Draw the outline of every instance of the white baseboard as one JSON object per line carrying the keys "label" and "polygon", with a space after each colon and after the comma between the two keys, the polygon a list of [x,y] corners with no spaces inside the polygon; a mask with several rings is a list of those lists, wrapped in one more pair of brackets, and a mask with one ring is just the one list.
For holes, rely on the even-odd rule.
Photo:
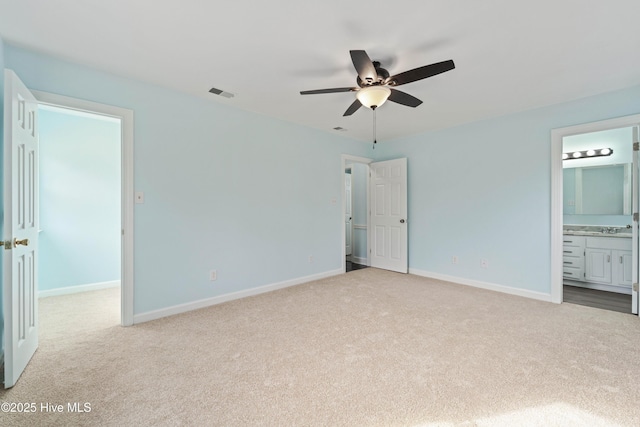
{"label": "white baseboard", "polygon": [[57,296],[70,294],[91,291],[99,290],[108,288],[119,287],[122,283],[118,280],[116,281],[102,282],[90,284],[66,287],[48,290],[42,290],[38,291],[38,297],[41,298],[53,296]]}
{"label": "white baseboard", "polygon": [[352,263],[363,265],[367,265],[367,258],[365,257],[366,258],[352,256],[351,259]]}
{"label": "white baseboard", "polygon": [[305,283],[345,273],[342,269],[338,269],[308,276],[301,277],[285,281],[240,291],[205,299],[138,314],[134,315],[134,324],[150,321],[165,317],[182,313],[207,307],[234,300],[256,295]]}
{"label": "white baseboard", "polygon": [[480,281],[452,276],[410,268],[408,273],[416,275],[450,282],[463,285],[499,292],[510,294],[533,299],[549,302],[552,302],[551,295],[539,292],[526,290]]}

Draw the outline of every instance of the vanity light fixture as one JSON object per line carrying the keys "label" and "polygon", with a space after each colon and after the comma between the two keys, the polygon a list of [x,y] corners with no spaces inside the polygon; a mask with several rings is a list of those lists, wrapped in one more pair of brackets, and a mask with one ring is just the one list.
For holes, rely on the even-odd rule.
{"label": "vanity light fixture", "polygon": [[604,148],[600,149],[592,149],[588,150],[571,152],[563,153],[562,160],[566,160],[577,159],[586,157],[588,158],[592,157],[596,157],[609,156],[613,154],[613,150],[610,148]]}

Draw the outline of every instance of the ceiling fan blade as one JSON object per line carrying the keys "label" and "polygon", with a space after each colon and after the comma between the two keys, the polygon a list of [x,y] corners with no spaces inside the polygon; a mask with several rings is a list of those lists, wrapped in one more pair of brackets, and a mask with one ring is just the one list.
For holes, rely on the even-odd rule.
{"label": "ceiling fan blade", "polygon": [[357,98],[349,107],[345,112],[343,115],[344,116],[349,116],[353,114],[355,112],[363,105],[361,103]]}
{"label": "ceiling fan blade", "polygon": [[372,62],[367,54],[364,50],[350,50],[350,54],[352,59],[353,64],[361,80],[364,82],[372,83],[377,80],[377,73],[375,68]]}
{"label": "ceiling fan blade", "polygon": [[422,104],[422,101],[415,97],[404,92],[395,89],[391,89],[391,93],[388,99],[390,101],[414,108]]}
{"label": "ceiling fan blade", "polygon": [[354,91],[358,88],[350,87],[345,87],[341,88],[335,88],[325,89],[313,90],[301,91],[300,93],[301,95],[316,94],[336,93],[341,92],[349,92]]}
{"label": "ceiling fan blade", "polygon": [[449,60],[440,62],[410,70],[393,76],[389,78],[389,83],[395,86],[402,85],[437,75],[451,70],[455,68],[454,60]]}

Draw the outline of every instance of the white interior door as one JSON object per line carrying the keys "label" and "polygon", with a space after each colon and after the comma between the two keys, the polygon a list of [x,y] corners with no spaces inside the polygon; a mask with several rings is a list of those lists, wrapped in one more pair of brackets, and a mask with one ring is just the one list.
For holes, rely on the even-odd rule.
{"label": "white interior door", "polygon": [[371,180],[371,266],[378,268],[407,273],[408,269],[407,236],[407,158],[370,163]]}
{"label": "white interior door", "polygon": [[346,256],[352,256],[352,235],[353,237],[352,228],[352,206],[351,173],[345,173],[345,246]]}
{"label": "white interior door", "polygon": [[632,185],[632,211],[633,215],[632,228],[632,314],[638,314],[638,281],[639,257],[640,255],[638,239],[639,225],[638,219],[639,205],[639,171],[640,173],[639,164],[638,151],[640,144],[639,126],[633,126],[633,162]]}
{"label": "white interior door", "polygon": [[37,103],[34,97],[12,70],[5,70],[4,139],[4,237],[3,263],[4,270],[3,287],[5,346],[5,388],[13,387],[38,347],[38,274],[37,270],[38,254],[38,206]]}

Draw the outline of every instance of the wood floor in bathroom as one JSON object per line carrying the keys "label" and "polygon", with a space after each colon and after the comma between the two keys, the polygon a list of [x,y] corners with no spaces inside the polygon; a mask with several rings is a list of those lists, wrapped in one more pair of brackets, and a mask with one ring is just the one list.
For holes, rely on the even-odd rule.
{"label": "wood floor in bathroom", "polygon": [[617,293],[590,289],[567,285],[564,285],[563,290],[564,291],[563,298],[564,302],[587,306],[625,313],[631,314],[632,302],[631,295]]}

